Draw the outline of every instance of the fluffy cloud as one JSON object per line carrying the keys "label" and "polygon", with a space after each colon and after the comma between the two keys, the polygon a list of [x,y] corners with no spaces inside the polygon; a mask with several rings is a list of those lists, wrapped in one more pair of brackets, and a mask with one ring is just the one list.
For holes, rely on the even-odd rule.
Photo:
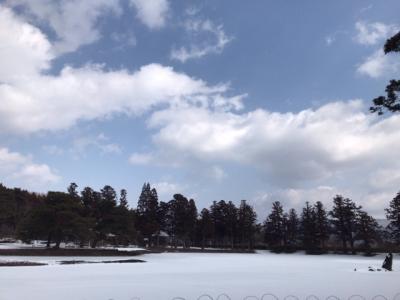
{"label": "fluffy cloud", "polygon": [[159,151],[160,160],[184,165],[186,161],[197,161],[211,165],[222,162],[248,166],[260,171],[265,181],[282,188],[290,188],[305,184],[312,185],[326,185],[330,183],[350,189],[347,178],[352,178],[353,189],[360,187],[366,192],[373,191],[369,177],[364,174],[373,175],[376,169],[391,169],[400,167],[396,150],[400,148],[400,116],[395,115],[385,119],[378,119],[374,116],[364,112],[365,108],[360,100],[331,103],[314,110],[309,109],[295,113],[277,113],[260,109],[246,113],[223,112],[205,108],[196,107],[169,109],[153,113],[148,125],[157,131],[153,137],[153,142],[163,151]]}
{"label": "fluffy cloud", "polygon": [[141,21],[144,24],[151,29],[158,29],[164,26],[168,15],[169,9],[169,2],[166,0],[130,0],[132,4],[136,7],[137,11],[137,16]]}
{"label": "fluffy cloud", "polygon": [[[382,216],[382,203],[390,200],[398,189],[400,182],[398,155],[396,149],[400,149],[400,116],[395,115],[382,119],[368,113],[361,99],[344,102],[333,102],[314,109],[309,109],[294,113],[280,113],[259,109],[245,113],[217,110],[211,107],[183,107],[165,109],[153,113],[148,123],[151,129],[156,131],[153,136],[154,143],[160,151],[152,153],[152,161],[162,161],[183,167],[196,168],[208,166],[212,168],[219,163],[230,164],[251,168],[259,174],[261,180],[267,183],[273,192],[262,192],[253,198],[259,211],[268,208],[273,200],[281,200],[290,207],[300,208],[304,202],[320,200],[329,205],[333,196],[339,193],[352,198],[377,216]],[[231,179],[240,181],[240,175],[227,173]]]}
{"label": "fluffy cloud", "polygon": [[227,36],[223,29],[223,25],[215,25],[211,20],[188,20],[184,26],[186,31],[192,41],[189,47],[184,46],[172,50],[170,55],[171,59],[178,60],[183,63],[191,59],[198,59],[210,54],[217,54],[221,53],[227,44],[232,41],[232,37]]}
{"label": "fluffy cloud", "polygon": [[380,22],[370,23],[359,21],[355,25],[357,32],[355,37],[355,41],[363,45],[374,45],[379,43],[386,39],[390,36],[396,33],[398,29],[398,27],[394,25],[388,25]]}
{"label": "fluffy cloud", "polygon": [[[71,127],[80,120],[90,120],[109,117],[118,113],[139,114],[159,104],[177,105],[182,102],[204,102],[210,97],[215,98],[216,105],[224,106],[232,103],[238,105],[237,99],[225,100],[221,93],[225,92],[227,87],[223,85],[210,87],[204,81],[192,78],[184,74],[176,72],[171,68],[155,64],[148,65],[135,72],[130,72],[126,70],[105,71],[102,66],[90,65],[79,69],[68,67],[63,68],[59,75],[46,75],[42,73],[52,59],[50,43],[40,31],[17,17],[8,9],[2,9],[0,21],[5,29],[1,33],[5,45],[11,44],[13,51],[3,50],[7,52],[1,58],[4,67],[1,72],[0,96],[3,102],[0,108],[0,131],[29,132],[34,132],[42,130],[58,130]],[[11,26],[16,31],[8,31]]]}
{"label": "fluffy cloud", "polygon": [[60,177],[53,172],[47,164],[38,164],[33,162],[31,157],[23,155],[17,152],[11,152],[9,149],[0,147],[0,174],[7,184],[14,184],[16,181],[21,182],[30,187],[37,189],[46,185],[55,183],[59,181]]}
{"label": "fluffy cloud", "polygon": [[109,117],[118,113],[139,114],[159,104],[166,104],[177,105],[181,102],[193,101],[191,102],[203,101],[209,97],[215,97],[226,90],[226,86],[209,87],[205,82],[191,78],[184,74],[175,72],[172,68],[154,64],[143,66],[140,70],[132,73],[125,70],[105,72],[100,66],[90,65],[80,69],[64,68],[59,76],[41,75],[25,80],[18,81],[13,84],[0,84],[0,96],[3,100],[3,104],[0,108],[0,131],[9,130],[23,132],[33,132],[43,130],[58,130],[72,127],[78,120],[90,120]]}
{"label": "fluffy cloud", "polygon": [[0,37],[2,44],[0,48],[0,82],[12,82],[33,76],[40,72],[49,68],[51,60],[53,57],[51,45],[44,34],[39,30],[15,16],[10,9],[0,6]]}
{"label": "fluffy cloud", "polygon": [[298,211],[303,207],[306,201],[313,203],[320,201],[328,208],[331,208],[332,198],[337,194],[344,192],[338,190],[333,187],[329,186],[316,186],[318,187],[305,189],[297,188],[280,189],[272,192],[259,192],[250,202],[261,216],[265,217],[266,213],[267,212],[271,211],[272,203],[275,201],[280,201],[286,210],[294,208]]}
{"label": "fluffy cloud", "polygon": [[152,185],[157,191],[159,198],[163,200],[164,201],[169,201],[172,197],[175,194],[180,193],[184,193],[186,188],[176,183],[174,183],[166,181],[161,181],[153,184]]}
{"label": "fluffy cloud", "polygon": [[390,54],[386,54],[380,49],[365,59],[363,63],[360,64],[357,68],[357,73],[368,76],[372,78],[378,78],[384,76],[390,76],[399,72],[400,68],[400,62],[397,57]]}
{"label": "fluffy cloud", "polygon": [[357,34],[353,39],[358,43],[364,45],[374,45],[379,44],[379,49],[365,59],[362,63],[357,66],[357,73],[368,76],[372,78],[378,78],[384,76],[390,76],[399,71],[400,69],[400,63],[397,58],[395,58],[391,55],[385,55],[382,49],[382,45],[385,40],[394,34],[399,30],[399,26],[385,24],[380,22],[370,23],[360,21],[356,23]]}
{"label": "fluffy cloud", "polygon": [[320,200],[328,210],[332,208],[332,199],[338,194],[350,198],[370,213],[377,218],[385,219],[383,207],[387,205],[397,192],[396,190],[392,191],[382,190],[378,191],[364,190],[356,190],[353,188],[349,188],[329,186],[318,186],[310,188],[294,188],[280,189],[270,192],[260,192],[251,199],[250,202],[260,214],[263,218],[271,209],[273,201],[280,201],[286,210],[293,208],[295,208],[299,214],[304,206],[305,202],[314,203]]}
{"label": "fluffy cloud", "polygon": [[54,44],[54,49],[55,53],[60,54],[77,50],[81,46],[90,44],[99,39],[101,35],[97,27],[98,20],[103,16],[110,13],[117,14],[121,13],[120,0],[87,0],[83,1],[77,0],[68,1],[36,0],[11,0],[7,2],[9,6],[22,8],[23,14],[27,18],[40,24],[47,24],[55,33],[58,39]]}

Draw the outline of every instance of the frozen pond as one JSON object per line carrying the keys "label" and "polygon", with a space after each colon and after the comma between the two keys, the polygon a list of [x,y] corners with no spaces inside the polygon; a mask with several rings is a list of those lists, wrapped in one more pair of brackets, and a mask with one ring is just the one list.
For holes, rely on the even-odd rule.
{"label": "frozen pond", "polygon": [[[25,260],[51,263],[47,266],[25,267],[0,267],[0,300],[73,300],[77,299],[94,300],[131,300],[135,299],[148,300],[168,300],[178,297],[189,299],[195,299],[204,294],[210,294],[215,300],[219,294],[227,294],[233,299],[242,299],[248,296],[257,296],[259,300],[263,294],[271,293],[282,299],[290,294],[304,300],[308,295],[314,295],[321,299],[334,295],[341,299],[346,299],[353,295],[360,295],[370,300],[374,295],[383,295],[391,300],[400,290],[400,263],[395,255],[393,272],[370,272],[367,267],[379,268],[383,260],[383,255],[372,257],[333,255],[311,256],[300,254],[273,254],[266,252],[259,252],[255,254],[194,254],[178,253],[150,254],[132,257],[143,260],[147,263],[59,265],[55,262],[62,260],[123,260],[131,257],[68,257],[2,257],[1,260]],[[220,300],[228,299],[220,296]],[[400,300],[400,295],[395,299]]]}

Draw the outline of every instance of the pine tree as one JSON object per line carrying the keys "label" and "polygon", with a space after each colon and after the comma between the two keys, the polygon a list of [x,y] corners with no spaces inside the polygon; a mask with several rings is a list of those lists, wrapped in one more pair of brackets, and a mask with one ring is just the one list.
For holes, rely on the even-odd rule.
{"label": "pine tree", "polygon": [[128,208],[127,193],[128,192],[124,189],[123,189],[120,191],[119,206],[123,207]]}
{"label": "pine tree", "polygon": [[225,222],[224,213],[223,207],[225,207],[225,202],[226,201],[222,200],[218,202],[217,201],[213,201],[213,203],[210,207],[211,218],[212,218],[214,228],[213,233],[214,233],[213,240],[213,246],[216,247],[222,247],[223,245],[226,230],[226,226]]}
{"label": "pine tree", "polygon": [[200,216],[200,218],[198,222],[198,227],[200,235],[202,249],[205,249],[204,248],[212,238],[214,233],[214,227],[213,222],[210,211],[206,208],[205,208],[201,211]]}
{"label": "pine tree", "polygon": [[357,206],[354,202],[348,198],[344,198],[340,195],[338,195],[333,198],[334,204],[333,209],[329,213],[332,218],[332,223],[334,226],[334,233],[339,236],[342,242],[342,250],[347,253],[347,242],[349,242],[352,251],[354,254],[354,238],[356,223],[356,212],[362,208]]}
{"label": "pine tree", "polygon": [[389,228],[391,235],[392,238],[396,243],[400,243],[400,191],[390,202],[389,208],[385,208],[387,220],[389,221]]}
{"label": "pine tree", "polygon": [[238,210],[235,205],[232,201],[230,201],[225,205],[224,210],[225,224],[226,228],[225,233],[226,231],[226,237],[230,247],[234,249],[235,239],[237,239],[237,230],[238,214]]}
{"label": "pine tree", "polygon": [[141,194],[140,194],[137,206],[137,213],[140,215],[144,215],[148,209],[148,202],[151,200],[149,200],[151,197],[151,188],[149,183],[144,183]]}
{"label": "pine tree", "polygon": [[317,242],[323,251],[324,247],[325,249],[325,244],[329,237],[329,222],[328,215],[322,203],[323,202],[317,201],[314,207],[316,218],[316,234]]}
{"label": "pine tree", "polygon": [[193,224],[194,222],[195,225],[196,221],[193,222],[194,215],[194,210],[195,206],[191,205],[186,197],[180,194],[175,194],[172,199],[169,203],[170,213],[172,222],[171,223],[171,233],[175,240],[175,246],[177,246],[178,242],[182,243],[184,247],[187,247],[190,240],[190,236],[193,230]]}
{"label": "pine tree", "polygon": [[315,208],[308,203],[310,202],[306,202],[306,206],[303,209],[301,217],[301,234],[304,247],[307,253],[312,253],[316,252],[318,248],[317,231],[317,224],[316,220],[317,220]]}
{"label": "pine tree", "polygon": [[77,190],[78,186],[76,183],[72,182],[69,186],[67,190],[69,195],[74,199],[79,199],[79,195]]}
{"label": "pine tree", "polygon": [[363,241],[364,246],[367,254],[371,254],[371,244],[378,239],[379,226],[376,220],[366,212],[358,209],[356,217],[356,233],[355,238]]}
{"label": "pine tree", "polygon": [[264,223],[265,233],[265,241],[275,250],[280,251],[284,244],[284,217],[283,208],[280,202],[277,201],[273,203],[271,212]]}
{"label": "pine tree", "polygon": [[92,214],[92,210],[94,210],[95,202],[94,193],[95,193],[93,189],[89,187],[85,187],[81,192],[81,196],[82,202],[86,210],[87,214],[88,215]]}
{"label": "pine tree", "polygon": [[139,197],[136,213],[137,213],[137,227],[147,240],[150,247],[153,242],[151,237],[160,230],[159,218],[158,197],[156,189],[151,187],[149,183],[145,183],[143,186],[142,191]]}
{"label": "pine tree", "polygon": [[196,205],[194,200],[190,199],[188,203],[186,217],[185,228],[187,232],[187,240],[186,244],[188,248],[189,247],[194,244],[195,240],[196,230],[197,220],[198,214]]}
{"label": "pine tree", "polygon": [[108,204],[110,206],[116,206],[117,202],[117,194],[115,190],[110,186],[109,185],[105,185],[101,191],[102,200]]}
{"label": "pine tree", "polygon": [[251,206],[246,203],[246,200],[242,200],[238,212],[238,233],[240,237],[240,241],[243,246],[247,243],[249,249],[253,248],[254,244],[254,236],[256,229],[256,222],[257,216],[254,210]]}
{"label": "pine tree", "polygon": [[297,246],[297,242],[299,235],[299,230],[300,222],[295,209],[290,209],[288,214],[287,216],[286,235],[287,245],[291,248],[293,248]]}
{"label": "pine tree", "polygon": [[159,224],[160,230],[164,231],[168,233],[171,231],[171,219],[169,213],[170,209],[169,207],[169,203],[161,201],[160,200],[159,205],[157,211],[157,223]]}

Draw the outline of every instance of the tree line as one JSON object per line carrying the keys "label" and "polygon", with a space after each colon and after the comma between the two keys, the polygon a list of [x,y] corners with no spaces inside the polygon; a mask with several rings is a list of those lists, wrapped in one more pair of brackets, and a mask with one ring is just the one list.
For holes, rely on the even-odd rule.
{"label": "tree line", "polygon": [[277,252],[290,252],[302,249],[310,253],[321,253],[331,250],[339,250],[345,252],[364,251],[369,254],[375,249],[396,251],[400,241],[400,193],[391,200],[386,212],[388,226],[380,226],[376,220],[351,199],[338,195],[333,198],[332,209],[328,211],[320,200],[313,204],[308,201],[299,213],[293,208],[286,211],[279,201],[273,202],[271,209],[262,223],[258,222],[257,215],[253,208],[244,199],[238,206],[231,201],[214,201],[208,208],[204,208],[199,212],[194,200],[176,193],[169,202],[159,201],[156,189],[148,183],[144,184],[135,209],[128,206],[127,193],[123,188],[118,194],[111,186],[106,185],[98,192],[87,186],[79,192],[77,184],[71,183],[66,192],[49,192],[45,195],[33,193],[16,188],[10,189],[0,184],[0,237],[13,237],[28,242],[35,240],[44,240],[47,247],[59,248],[62,243],[72,243],[77,246],[94,248],[100,245],[128,245],[133,244],[151,247],[200,247],[242,249],[267,248]]}

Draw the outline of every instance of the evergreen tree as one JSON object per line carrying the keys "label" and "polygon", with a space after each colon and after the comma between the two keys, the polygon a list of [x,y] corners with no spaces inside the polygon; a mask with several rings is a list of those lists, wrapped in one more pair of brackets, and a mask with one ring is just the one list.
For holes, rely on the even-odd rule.
{"label": "evergreen tree", "polygon": [[280,202],[277,201],[273,203],[271,212],[264,223],[265,233],[265,241],[274,249],[280,251],[284,244],[285,227],[284,224],[284,215],[283,208]]}
{"label": "evergreen tree", "polygon": [[95,192],[92,194],[94,203],[93,205],[94,209],[92,213],[95,220],[95,225],[93,229],[94,238],[91,243],[91,247],[93,248],[97,247],[98,242],[102,241],[107,240],[108,236],[112,234],[115,225],[114,210],[116,207],[116,194],[114,189],[109,186],[105,186],[100,192]]}
{"label": "evergreen tree", "polygon": [[171,220],[169,212],[170,211],[169,204],[169,203],[161,201],[160,202],[157,211],[157,223],[159,224],[160,230],[162,230],[166,232],[170,232],[171,230]]}
{"label": "evergreen tree", "polygon": [[128,208],[127,193],[128,192],[124,189],[123,189],[120,191],[119,206],[123,207]]}
{"label": "evergreen tree", "polygon": [[72,241],[79,241],[82,239],[86,239],[90,233],[89,228],[91,227],[88,220],[81,216],[81,210],[80,203],[69,194],[60,192],[49,192],[46,197],[45,202],[41,205],[32,210],[29,216],[21,227],[20,231],[20,235],[25,240],[30,240],[36,238],[42,238],[47,239],[47,246],[49,247],[52,242],[55,242],[55,248],[59,249],[61,242]]}
{"label": "evergreen tree", "polygon": [[316,237],[318,245],[323,249],[325,248],[325,244],[329,237],[329,222],[328,215],[322,203],[323,202],[317,201],[314,207],[316,220]]}
{"label": "evergreen tree", "polygon": [[118,245],[128,245],[136,240],[137,233],[135,226],[135,218],[134,211],[128,209],[127,206],[120,205],[113,208],[113,217],[114,221],[110,230],[114,237],[114,243]]}
{"label": "evergreen tree", "polygon": [[111,186],[107,185],[102,188],[101,191],[102,200],[107,203],[111,206],[116,206],[117,202],[117,194],[116,192]]}
{"label": "evergreen tree", "polygon": [[206,245],[210,245],[208,243],[212,238],[214,234],[214,226],[210,211],[206,208],[205,208],[201,211],[200,216],[200,218],[198,222],[198,227],[200,235],[202,250]]}
{"label": "evergreen tree", "polygon": [[171,224],[171,229],[170,234],[174,237],[175,246],[177,246],[179,241],[184,247],[188,247],[190,244],[190,239],[194,231],[194,226],[196,223],[197,213],[197,209],[195,209],[194,201],[192,199],[192,205],[187,198],[180,194],[175,194],[169,204],[170,211],[169,212],[172,221]]}
{"label": "evergreen tree", "polygon": [[285,233],[286,231],[286,237],[287,245],[292,248],[293,248],[297,245],[297,241],[299,237],[299,230],[300,222],[295,209],[290,209],[288,214],[286,218],[287,219]]}
{"label": "evergreen tree", "polygon": [[95,198],[94,193],[95,193],[93,189],[89,187],[85,187],[81,192],[81,197],[83,205],[85,208],[87,212],[86,216],[93,215],[93,211],[95,208]]}
{"label": "evergreen tree", "polygon": [[392,238],[394,242],[399,243],[400,243],[400,191],[390,202],[389,208],[385,208],[387,220],[389,221],[389,230]]}
{"label": "evergreen tree", "polygon": [[318,247],[317,230],[318,232],[317,225],[317,217],[316,212],[314,207],[309,204],[309,202],[306,202],[306,206],[303,209],[301,217],[301,233],[304,249],[309,253],[313,253],[317,251]]}
{"label": "evergreen tree", "polygon": [[355,238],[363,241],[364,247],[367,254],[371,254],[371,244],[378,239],[379,226],[376,220],[366,212],[358,209],[356,217],[356,233]]}
{"label": "evergreen tree", "polygon": [[213,203],[210,208],[211,217],[213,222],[214,228],[213,246],[216,247],[223,247],[226,230],[226,227],[224,215],[224,208],[226,204],[224,200],[222,200],[218,202],[217,201],[213,201]]}
{"label": "evergreen tree", "polygon": [[158,196],[155,188],[152,189],[149,183],[145,183],[143,186],[142,191],[139,197],[136,213],[137,213],[137,227],[143,235],[148,241],[150,247],[154,241],[152,240],[152,236],[159,232],[160,228],[159,219]]}
{"label": "evergreen tree", "polygon": [[75,182],[71,183],[67,189],[68,193],[72,199],[79,199],[79,195],[77,190],[78,186]]}
{"label": "evergreen tree", "polygon": [[187,240],[186,245],[189,247],[194,244],[196,235],[196,230],[197,220],[198,214],[196,205],[194,200],[190,199],[188,203],[187,209],[185,226],[187,231]]}
{"label": "evergreen tree", "polygon": [[226,238],[228,243],[231,248],[234,248],[235,240],[236,238],[237,240],[237,232],[238,214],[238,210],[235,205],[232,201],[230,201],[224,205],[223,209],[224,213],[223,213],[225,221],[225,228]]}
{"label": "evergreen tree", "polygon": [[247,244],[249,250],[254,247],[254,237],[256,230],[256,222],[257,216],[254,210],[251,206],[246,203],[246,200],[242,200],[238,212],[238,235],[240,238],[240,244],[243,246]]}
{"label": "evergreen tree", "polygon": [[361,207],[356,206],[354,202],[348,198],[344,198],[340,195],[338,195],[333,198],[334,204],[332,211],[329,213],[332,218],[332,223],[334,226],[334,233],[339,236],[342,242],[342,250],[347,253],[347,243],[349,242],[352,251],[354,254],[354,236],[356,224],[356,213]]}

